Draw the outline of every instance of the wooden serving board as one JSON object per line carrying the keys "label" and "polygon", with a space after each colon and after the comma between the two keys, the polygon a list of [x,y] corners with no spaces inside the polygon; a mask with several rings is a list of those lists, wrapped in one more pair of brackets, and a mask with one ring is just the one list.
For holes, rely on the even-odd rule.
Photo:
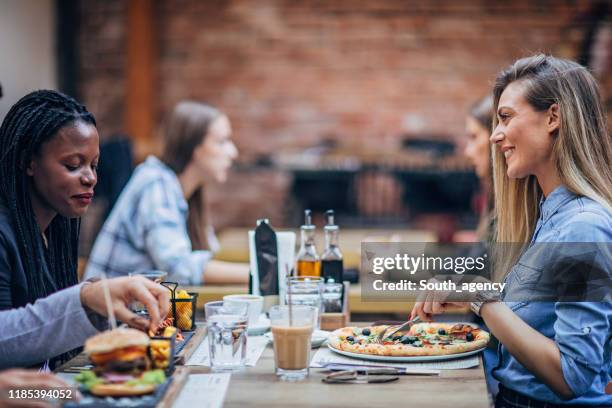
{"label": "wooden serving board", "polygon": [[188,378],[189,372],[189,368],[185,367],[176,367],[175,371],[173,374],[173,380],[169,387],[166,391],[163,397],[157,406],[159,408],[168,408],[172,407],[173,403],[180,393]]}
{"label": "wooden serving board", "polygon": [[194,334],[180,352],[176,356],[175,364],[184,365],[186,361],[188,361],[202,341],[203,341],[206,335],[206,328],[203,323],[199,323]]}

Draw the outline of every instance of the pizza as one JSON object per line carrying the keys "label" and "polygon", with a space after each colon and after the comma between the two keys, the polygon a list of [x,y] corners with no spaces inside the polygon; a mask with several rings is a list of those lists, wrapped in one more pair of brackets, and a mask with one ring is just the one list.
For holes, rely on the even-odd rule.
{"label": "pizza", "polygon": [[490,340],[490,334],[474,325],[462,323],[417,323],[407,331],[395,333],[392,338],[384,338],[381,345],[376,343],[377,335],[392,326],[382,325],[362,328],[356,327],[348,327],[337,329],[329,335],[329,346],[335,349],[354,353],[371,355],[404,357],[417,356],[436,356],[462,353],[484,348]]}

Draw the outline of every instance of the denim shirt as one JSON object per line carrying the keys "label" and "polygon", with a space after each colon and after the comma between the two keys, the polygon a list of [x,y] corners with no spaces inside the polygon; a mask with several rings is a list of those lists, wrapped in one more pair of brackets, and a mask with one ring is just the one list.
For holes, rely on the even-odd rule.
{"label": "denim shirt", "polygon": [[[537,331],[555,342],[560,352],[563,376],[574,395],[573,399],[563,400],[515,359],[503,345],[499,345],[497,365],[491,373],[505,387],[537,400],[560,404],[587,406],[612,406],[612,395],[605,394],[604,388],[612,379],[612,302],[558,302],[505,301],[507,305],[524,321]],[[530,251],[536,243],[582,243],[586,242],[603,243],[604,254],[600,261],[609,280],[612,273],[612,256],[609,251],[612,241],[612,214],[604,207],[591,199],[573,194],[561,185],[540,203],[540,215],[530,244],[506,278],[509,288],[514,283],[524,286],[533,277],[543,273],[550,264],[546,256],[533,256]],[[508,294],[504,292],[504,299],[508,299]]]}

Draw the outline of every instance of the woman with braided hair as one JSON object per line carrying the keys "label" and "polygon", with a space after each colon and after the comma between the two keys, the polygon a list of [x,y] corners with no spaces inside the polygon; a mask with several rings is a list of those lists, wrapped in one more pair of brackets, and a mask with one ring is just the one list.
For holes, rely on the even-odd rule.
{"label": "woman with braided hair", "polygon": [[[77,283],[77,248],[80,216],[84,214],[93,198],[93,189],[97,181],[96,170],[99,158],[99,137],[94,117],[85,107],[70,97],[56,91],[42,90],[27,94],[10,109],[0,128],[0,328],[0,368],[43,364],[45,360],[65,353],[83,344],[84,340],[106,326],[101,315],[107,312],[99,282]],[[120,320],[141,328],[156,327],[169,308],[167,290],[143,278],[121,278],[108,281],[115,313]],[[151,322],[138,318],[126,307],[133,298],[142,301],[149,309]]]}
{"label": "woman with braided hair", "polygon": [[0,309],[23,306],[59,290],[77,283],[77,245],[79,229],[79,217],[84,214],[92,200],[94,187],[97,181],[96,170],[99,158],[99,138],[94,118],[84,107],[73,99],[57,92],[39,91],[30,94],[20,100],[7,114],[0,133],[0,194],[4,218],[14,225],[16,242],[25,279],[13,288],[11,298],[0,295]]}

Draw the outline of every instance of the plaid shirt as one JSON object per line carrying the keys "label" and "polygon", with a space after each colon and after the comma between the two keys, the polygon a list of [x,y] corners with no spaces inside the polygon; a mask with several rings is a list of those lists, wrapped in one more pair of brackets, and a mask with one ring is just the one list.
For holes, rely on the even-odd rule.
{"label": "plaid shirt", "polygon": [[149,156],[144,163],[138,166],[116,203],[98,236],[91,252],[84,279],[99,276],[104,272],[109,277],[125,276],[131,273],[138,273],[156,270],[168,272],[167,280],[186,284],[197,285],[201,284],[205,265],[212,257],[212,252],[205,250],[193,251],[187,230],[188,206],[176,174],[156,157]]}

